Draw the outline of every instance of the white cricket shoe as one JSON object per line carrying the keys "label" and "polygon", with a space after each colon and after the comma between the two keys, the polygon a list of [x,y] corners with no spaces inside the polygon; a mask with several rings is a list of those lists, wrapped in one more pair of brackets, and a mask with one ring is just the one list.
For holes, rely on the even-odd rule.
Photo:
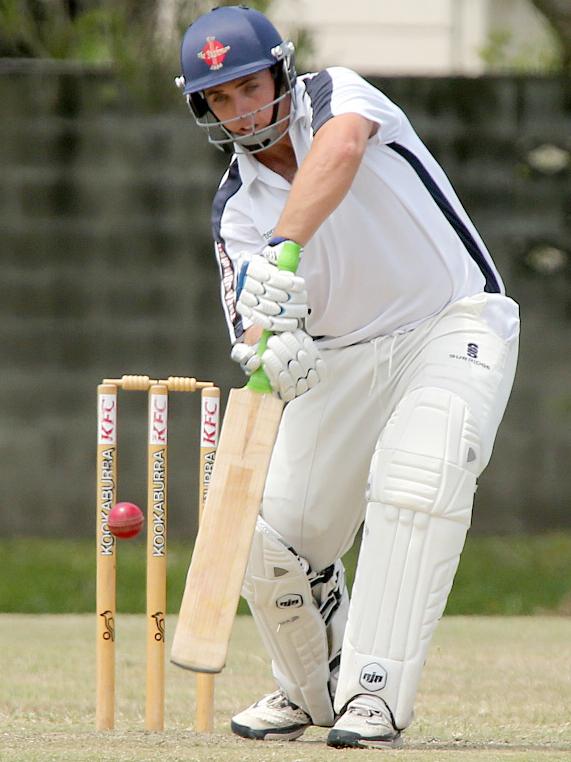
{"label": "white cricket shoe", "polygon": [[233,717],[231,721],[231,728],[234,733],[245,738],[261,740],[293,740],[301,736],[307,727],[312,724],[311,717],[301,708],[290,702],[283,690],[279,689],[273,693],[265,696],[257,702]]}
{"label": "white cricket shoe", "polygon": [[336,721],[327,738],[327,745],[339,748],[351,747],[368,748],[398,748],[402,743],[400,732],[394,725],[392,714],[382,698],[366,694],[360,694],[349,702],[345,711]]}

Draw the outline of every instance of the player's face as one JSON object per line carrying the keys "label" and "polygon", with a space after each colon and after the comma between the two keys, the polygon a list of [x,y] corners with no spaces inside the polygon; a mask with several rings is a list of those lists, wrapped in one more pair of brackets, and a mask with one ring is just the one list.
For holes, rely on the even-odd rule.
{"label": "player's face", "polygon": [[[275,85],[270,70],[266,69],[255,73],[206,90],[204,94],[208,105],[217,118],[224,123],[225,128],[231,132],[240,135],[247,135],[264,128],[270,125],[273,111],[272,101],[275,97]],[[279,111],[279,116],[283,116],[282,111],[289,109],[289,104],[281,101]]]}

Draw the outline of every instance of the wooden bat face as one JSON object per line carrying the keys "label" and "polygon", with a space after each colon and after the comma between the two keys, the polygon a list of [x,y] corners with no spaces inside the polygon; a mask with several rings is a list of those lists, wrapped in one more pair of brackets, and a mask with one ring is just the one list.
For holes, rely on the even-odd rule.
{"label": "wooden bat face", "polygon": [[220,672],[225,664],[229,639],[247,563],[251,541],[261,501],[270,458],[281,416],[283,404],[277,397],[244,389],[231,390],[228,401],[209,492],[192,559],[171,653],[171,661],[179,666],[201,672]]}
{"label": "wooden bat face", "polygon": [[[260,508],[268,468],[283,409],[283,402],[273,395],[271,385],[260,367],[252,376],[245,388],[231,391],[228,400],[212,477],[186,583],[171,653],[171,661],[179,666],[199,672],[220,672],[224,666],[233,622],[241,590],[257,516]],[[300,247],[292,242],[286,242],[278,259],[278,268],[295,272],[300,258]],[[258,355],[262,355],[270,334],[264,330],[258,346]]]}

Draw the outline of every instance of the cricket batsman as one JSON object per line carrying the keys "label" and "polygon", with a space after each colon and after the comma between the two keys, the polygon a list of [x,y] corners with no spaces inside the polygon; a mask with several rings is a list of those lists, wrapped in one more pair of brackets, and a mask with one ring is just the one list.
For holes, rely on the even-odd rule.
{"label": "cricket batsman", "polygon": [[[297,76],[293,47],[260,12],[239,5],[217,8],[199,17],[185,32],[181,50],[182,75],[177,79],[194,117],[211,142],[228,153],[230,163],[212,203],[212,228],[221,279],[222,303],[232,343],[231,355],[249,375],[262,364],[276,393],[287,402],[273,451],[243,589],[271,662],[278,689],[232,717],[235,734],[252,739],[296,739],[311,724],[330,728],[326,742],[333,747],[396,747],[412,719],[415,699],[431,638],[444,611],[470,523],[477,479],[487,465],[513,383],[518,349],[518,305],[509,298],[488,250],[443,171],[417,135],[403,111],[352,70],[336,67]],[[341,560],[362,526],[362,542],[350,603]],[[287,240],[303,247],[298,273],[279,271],[275,263]],[[255,347],[263,328],[274,333],[260,359]]]}

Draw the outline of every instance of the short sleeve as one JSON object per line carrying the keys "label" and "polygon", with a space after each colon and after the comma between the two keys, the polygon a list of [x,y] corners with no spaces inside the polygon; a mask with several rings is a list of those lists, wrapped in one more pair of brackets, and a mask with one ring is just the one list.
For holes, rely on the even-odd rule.
{"label": "short sleeve", "polygon": [[312,113],[312,127],[314,134],[332,117],[348,113],[356,113],[381,126],[376,136],[382,143],[393,142],[399,136],[404,114],[390,99],[352,70],[341,67],[331,67],[305,79],[306,94],[309,99]]}

